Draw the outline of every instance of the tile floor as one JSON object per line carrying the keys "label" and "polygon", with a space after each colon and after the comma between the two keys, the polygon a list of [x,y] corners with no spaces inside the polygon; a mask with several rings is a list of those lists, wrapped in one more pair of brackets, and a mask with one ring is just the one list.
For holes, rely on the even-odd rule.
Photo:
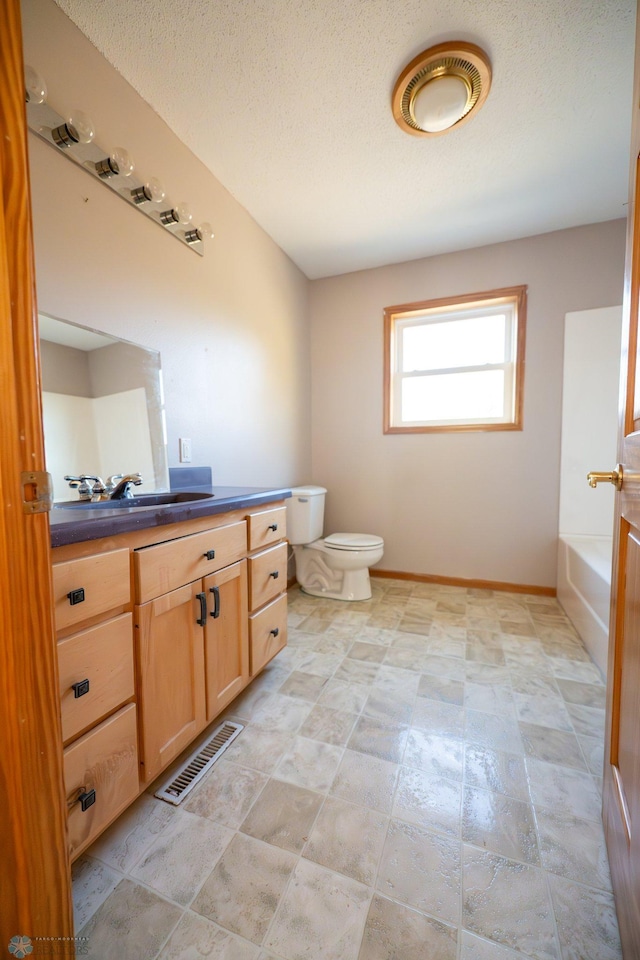
{"label": "tile floor", "polygon": [[519,960],[620,960],[621,954],[600,817],[604,690],[600,676],[554,599],[375,579],[372,601],[352,604],[315,599],[290,591],[290,644],[234,703],[226,715],[246,722],[246,729],[178,809],[145,793],[74,866],[77,935],[87,937],[85,955],[101,960],[197,960]]}

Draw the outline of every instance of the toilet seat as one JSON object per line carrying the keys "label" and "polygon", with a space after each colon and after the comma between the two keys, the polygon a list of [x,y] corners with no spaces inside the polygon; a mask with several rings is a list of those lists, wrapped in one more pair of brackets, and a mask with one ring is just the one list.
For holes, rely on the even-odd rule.
{"label": "toilet seat", "polygon": [[382,538],[374,535],[351,533],[336,533],[324,538],[323,542],[326,547],[332,550],[355,551],[372,551],[380,548],[384,546],[384,542]]}

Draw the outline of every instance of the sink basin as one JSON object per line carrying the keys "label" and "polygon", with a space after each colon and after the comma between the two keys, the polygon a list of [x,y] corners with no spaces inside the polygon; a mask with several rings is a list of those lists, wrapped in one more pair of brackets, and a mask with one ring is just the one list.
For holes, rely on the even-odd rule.
{"label": "sink basin", "polygon": [[185,503],[213,498],[214,494],[199,492],[176,491],[170,492],[143,494],[135,497],[116,500],[103,500],[94,502],[88,501],[81,501],[59,502],[54,504],[56,509],[88,509],[92,510],[149,507]]}

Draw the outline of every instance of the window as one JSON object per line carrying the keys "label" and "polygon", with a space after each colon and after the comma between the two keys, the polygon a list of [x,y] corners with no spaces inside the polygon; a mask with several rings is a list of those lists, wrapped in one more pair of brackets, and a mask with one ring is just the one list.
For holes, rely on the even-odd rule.
{"label": "window", "polygon": [[386,308],[384,315],[385,357],[384,383],[385,403],[384,433],[522,429],[522,401],[526,307],[526,285],[444,300],[435,300]]}

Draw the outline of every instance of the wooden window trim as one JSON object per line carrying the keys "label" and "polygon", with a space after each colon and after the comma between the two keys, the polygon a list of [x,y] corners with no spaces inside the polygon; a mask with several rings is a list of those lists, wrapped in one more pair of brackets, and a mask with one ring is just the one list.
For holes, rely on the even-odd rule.
{"label": "wooden window trim", "polygon": [[[384,309],[383,429],[384,434],[396,434],[519,431],[523,430],[523,403],[524,391],[527,284],[463,295],[389,306]],[[517,317],[516,356],[514,367],[515,382],[514,419],[508,423],[452,424],[409,426],[396,426],[391,424],[392,390],[392,342],[395,318],[399,315],[419,314],[425,311],[442,308],[469,307],[486,301],[505,299],[515,300]]]}

